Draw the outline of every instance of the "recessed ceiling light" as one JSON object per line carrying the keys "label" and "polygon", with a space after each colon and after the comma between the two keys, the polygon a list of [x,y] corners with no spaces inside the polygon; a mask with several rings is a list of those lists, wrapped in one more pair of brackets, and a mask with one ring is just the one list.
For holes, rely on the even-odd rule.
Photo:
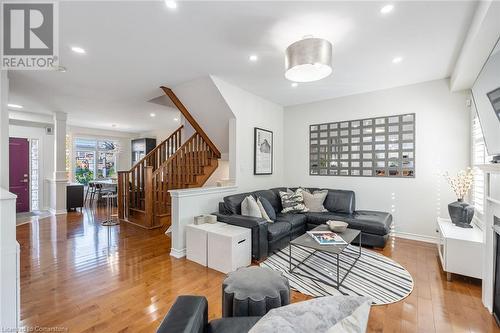
{"label": "recessed ceiling light", "polygon": [[177,3],[176,1],[172,1],[166,0],[165,2],[165,6],[166,4],[167,8],[172,9],[176,9],[177,7]]}
{"label": "recessed ceiling light", "polygon": [[156,113],[150,113],[150,117],[156,117]]}
{"label": "recessed ceiling light", "polygon": [[179,118],[175,117],[177,118],[172,119],[175,121],[179,121]]}
{"label": "recessed ceiling light", "polygon": [[72,48],[71,46],[71,50],[76,53],[80,54],[84,54],[86,53],[85,49],[82,48],[77,46],[73,46]]}
{"label": "recessed ceiling light", "polygon": [[391,12],[392,10],[393,12],[394,6],[395,5],[390,4],[388,5],[386,5],[382,7],[380,11],[382,14],[386,14]]}
{"label": "recessed ceiling light", "polygon": [[250,61],[254,62],[258,61],[258,56],[254,54],[252,55],[250,55],[249,58]]}
{"label": "recessed ceiling light", "polygon": [[403,59],[402,57],[396,57],[391,61],[396,64],[401,62]]}
{"label": "recessed ceiling light", "polygon": [[298,84],[297,82],[293,82],[292,84],[291,82],[291,86],[295,88],[296,86],[297,88]]}
{"label": "recessed ceiling light", "polygon": [[12,108],[21,109],[24,107],[22,105],[14,104],[8,104],[8,107]]}

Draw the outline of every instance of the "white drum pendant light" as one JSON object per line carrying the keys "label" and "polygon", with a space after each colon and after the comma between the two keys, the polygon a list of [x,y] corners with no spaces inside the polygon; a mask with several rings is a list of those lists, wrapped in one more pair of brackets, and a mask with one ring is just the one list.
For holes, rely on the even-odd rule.
{"label": "white drum pendant light", "polygon": [[327,40],[319,38],[305,37],[305,38],[292,44],[287,47],[285,60],[286,68],[285,77],[289,80],[295,82],[310,82],[320,80],[328,76],[332,73],[332,44]]}

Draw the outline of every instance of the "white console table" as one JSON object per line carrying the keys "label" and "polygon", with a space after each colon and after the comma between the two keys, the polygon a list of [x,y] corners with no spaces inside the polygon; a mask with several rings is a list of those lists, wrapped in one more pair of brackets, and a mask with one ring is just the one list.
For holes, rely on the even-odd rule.
{"label": "white console table", "polygon": [[438,245],[439,256],[443,269],[447,274],[448,281],[451,281],[451,273],[482,279],[482,260],[484,239],[482,230],[477,227],[476,225],[472,224],[473,228],[463,228],[455,226],[450,219],[437,218],[439,238]]}

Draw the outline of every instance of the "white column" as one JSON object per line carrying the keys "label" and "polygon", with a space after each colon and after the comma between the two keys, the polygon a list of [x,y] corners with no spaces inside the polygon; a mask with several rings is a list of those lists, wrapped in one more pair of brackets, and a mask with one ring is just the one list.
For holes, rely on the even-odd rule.
{"label": "white column", "polygon": [[9,126],[8,103],[9,81],[7,74],[7,71],[3,70],[0,73],[0,91],[1,89],[0,98],[0,187],[7,189],[9,189]]}
{"label": "white column", "polygon": [[66,188],[68,181],[66,167],[66,138],[67,114],[63,112],[54,112],[54,173],[50,188],[50,211],[55,214],[66,214]]}

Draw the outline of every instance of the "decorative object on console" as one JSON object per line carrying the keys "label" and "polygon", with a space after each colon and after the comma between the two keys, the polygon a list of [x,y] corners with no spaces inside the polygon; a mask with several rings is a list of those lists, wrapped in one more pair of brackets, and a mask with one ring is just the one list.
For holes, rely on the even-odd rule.
{"label": "decorative object on console", "polygon": [[203,215],[198,215],[200,216],[195,216],[194,219],[194,224],[196,225],[200,225],[205,223],[205,216]]}
{"label": "decorative object on console", "polygon": [[271,131],[259,128],[254,128],[254,175],[269,175],[273,173],[273,132]]}
{"label": "decorative object on console", "polygon": [[213,224],[217,223],[217,216],[210,214],[209,215],[205,215],[205,223]]}
{"label": "decorative object on console", "polygon": [[195,225],[199,225],[207,223],[212,223],[210,224],[217,223],[217,217],[214,215],[205,215],[205,214],[203,215],[195,216],[194,219],[194,223]]}
{"label": "decorative object on console", "polygon": [[303,196],[303,189],[299,188],[294,192],[286,192],[280,191],[279,194],[281,198],[282,207],[283,207],[281,213],[292,213],[309,212],[308,208],[305,206]]}
{"label": "decorative object on console", "polygon": [[348,223],[342,221],[338,221],[330,220],[331,221],[327,221],[326,223],[331,231],[340,233],[345,232],[348,226]]}
{"label": "decorative object on console", "polygon": [[310,175],[331,176],[339,176],[392,177],[415,178],[415,130],[416,122],[415,113],[398,115],[327,123],[310,125]]}
{"label": "decorative object on console", "polygon": [[472,186],[473,180],[473,172],[471,168],[467,168],[467,170],[462,170],[458,172],[456,176],[451,176],[447,173],[445,173],[445,177],[455,193],[457,197],[457,201],[449,204],[448,207],[449,214],[452,221],[457,226],[465,228],[473,228],[470,224],[474,215],[474,207],[465,202],[464,203],[464,198]]}

